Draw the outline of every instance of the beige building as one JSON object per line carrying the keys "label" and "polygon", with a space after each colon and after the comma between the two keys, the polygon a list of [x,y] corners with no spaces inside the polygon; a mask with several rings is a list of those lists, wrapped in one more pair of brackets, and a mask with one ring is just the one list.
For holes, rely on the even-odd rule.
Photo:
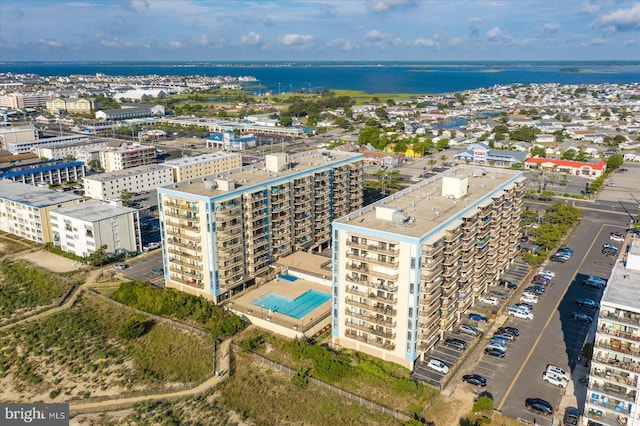
{"label": "beige building", "polygon": [[52,114],[56,114],[64,112],[75,113],[88,114],[95,110],[100,108],[100,103],[93,98],[57,98],[53,99],[46,100],[46,107],[48,112]]}
{"label": "beige building", "polygon": [[109,149],[101,149],[99,155],[101,165],[105,172],[111,172],[151,164],[157,164],[156,148],[152,146],[141,145],[137,143],[131,144]]}
{"label": "beige building", "polygon": [[10,126],[8,127],[0,127],[0,149],[7,150],[9,149],[9,144],[24,143],[35,142],[39,136],[38,130],[32,126]]}
{"label": "beige building", "polygon": [[79,203],[83,201],[83,197],[67,192],[60,192],[8,180],[0,180],[0,230],[4,231],[35,242],[43,244],[53,241],[49,215],[50,211],[61,207]]}
{"label": "beige building", "polygon": [[38,93],[14,93],[10,94],[0,95],[0,107],[4,107],[14,109],[32,108],[41,105],[45,105],[47,100],[48,100],[52,97],[48,94]]}
{"label": "beige building", "polygon": [[204,296],[220,302],[256,284],[265,282],[276,274],[273,266],[277,260],[299,250],[318,252],[330,246],[331,221],[361,208],[363,197],[363,159],[362,154],[310,151],[293,155],[283,153],[267,155],[264,162],[192,181],[186,181],[158,189],[159,206],[166,285],[192,294]]}
{"label": "beige building", "polygon": [[416,360],[433,347],[446,331],[454,327],[492,281],[498,279],[516,256],[525,179],[520,171],[459,166],[445,173],[430,178],[333,222],[333,253],[332,332],[334,343],[342,347],[356,350],[412,368]]}
{"label": "beige building", "polygon": [[640,426],[640,420],[640,250],[640,239],[632,239],[628,252],[624,253],[621,262],[616,262],[601,299],[587,391],[582,424]]}
{"label": "beige building", "polygon": [[242,155],[223,152],[217,152],[215,153],[205,154],[193,157],[185,157],[178,159],[166,161],[161,165],[172,168],[174,181],[179,182],[240,168],[242,167]]}
{"label": "beige building", "polygon": [[120,198],[122,191],[127,191],[133,193],[153,190],[160,186],[172,184],[173,182],[172,170],[161,165],[152,164],[118,171],[91,175],[83,178],[85,192],[85,196],[95,199],[102,200],[107,200]]}

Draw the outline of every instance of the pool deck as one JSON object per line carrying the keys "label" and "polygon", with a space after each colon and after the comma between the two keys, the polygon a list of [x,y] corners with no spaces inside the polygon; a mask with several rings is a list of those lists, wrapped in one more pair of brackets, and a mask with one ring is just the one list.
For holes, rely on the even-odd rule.
{"label": "pool deck", "polygon": [[262,308],[253,304],[254,300],[258,299],[266,294],[271,293],[290,299],[294,299],[312,289],[331,295],[331,287],[320,284],[303,279],[299,279],[293,282],[280,279],[276,279],[257,288],[252,289],[230,302],[227,306],[237,314],[247,319],[252,323],[269,330],[288,337],[309,337],[331,322],[331,299],[309,312],[303,319],[298,319]]}
{"label": "pool deck", "polygon": [[[277,261],[277,265],[280,266],[281,273],[287,273],[282,270],[288,270],[288,274],[295,275],[295,272],[300,272],[323,279],[330,279],[331,273],[331,258],[301,251],[297,251],[288,256],[282,258]],[[322,267],[328,264],[328,269]]]}

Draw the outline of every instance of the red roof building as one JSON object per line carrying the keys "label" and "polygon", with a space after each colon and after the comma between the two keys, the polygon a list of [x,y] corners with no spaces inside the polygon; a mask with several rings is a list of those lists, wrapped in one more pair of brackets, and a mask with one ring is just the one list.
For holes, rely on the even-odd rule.
{"label": "red roof building", "polygon": [[535,157],[525,160],[525,169],[543,169],[547,171],[569,174],[579,176],[594,178],[594,179],[602,175],[606,169],[607,164],[603,159],[596,163],[591,163],[567,160],[540,158]]}

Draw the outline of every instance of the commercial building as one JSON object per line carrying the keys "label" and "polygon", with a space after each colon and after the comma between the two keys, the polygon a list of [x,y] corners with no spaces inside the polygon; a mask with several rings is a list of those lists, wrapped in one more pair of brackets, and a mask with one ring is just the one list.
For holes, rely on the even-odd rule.
{"label": "commercial building", "polygon": [[587,391],[583,419],[584,425],[617,425],[636,426],[640,425],[640,383],[639,379],[640,373],[640,239],[634,239],[620,261],[616,262],[601,299]]}
{"label": "commercial building", "polygon": [[60,184],[71,181],[80,181],[85,175],[84,163],[78,161],[67,159],[58,159],[16,166],[0,169],[0,180],[5,179],[32,185],[41,185]]}
{"label": "commercial building", "polygon": [[99,157],[102,168],[107,172],[117,171],[140,166],[157,163],[156,148],[152,146],[141,145],[137,143],[129,144],[125,144],[121,146],[108,149],[104,149],[100,150]]}
{"label": "commercial building", "polygon": [[492,165],[509,167],[515,164],[524,162],[528,153],[515,151],[491,149],[487,144],[472,144],[467,149],[458,151],[455,157],[456,160],[463,161],[467,161],[476,164]]}
{"label": "commercial building", "polygon": [[415,362],[460,321],[479,296],[485,292],[489,283],[499,278],[516,256],[525,184],[521,171],[461,165],[421,182],[333,222],[333,249],[332,333],[334,343],[344,348],[353,349],[412,368]]}
{"label": "commercial building", "polygon": [[213,134],[207,139],[206,144],[207,147],[221,149],[227,151],[242,151],[256,146],[257,142],[257,139],[254,134],[236,135],[231,129],[223,132],[217,132]]}
{"label": "commercial building", "polygon": [[96,119],[103,120],[122,120],[140,118],[154,116],[164,116],[165,110],[162,105],[141,105],[134,107],[122,107],[121,109],[103,110],[96,112]]}
{"label": "commercial building", "polygon": [[330,246],[331,221],[361,208],[363,199],[363,158],[361,154],[310,151],[293,155],[283,153],[267,155],[264,162],[197,180],[184,182],[158,189],[159,206],[166,285],[192,294],[204,296],[220,302],[252,285],[265,282],[275,274],[272,266],[278,259],[300,250],[318,252]]}
{"label": "commercial building", "polygon": [[4,107],[14,109],[32,108],[41,105],[45,105],[47,100],[51,98],[50,94],[36,93],[14,93],[8,94],[0,95],[0,107]]}
{"label": "commercial building", "polygon": [[242,155],[223,152],[217,152],[191,157],[185,157],[164,162],[161,165],[172,168],[173,174],[174,182],[180,182],[205,176],[240,168],[242,167]]}
{"label": "commercial building", "polygon": [[110,203],[106,203],[94,200],[89,200],[81,204],[77,204],[60,207],[49,212],[53,242],[54,246],[58,247],[62,250],[83,257],[89,256],[105,245],[107,253],[136,253],[141,251],[142,246],[141,239],[139,215],[138,210]]}
{"label": "commercial building", "polygon": [[53,241],[50,223],[49,211],[57,208],[82,202],[82,197],[69,192],[60,192],[16,182],[4,180],[0,182],[0,230],[39,243],[47,243]]}
{"label": "commercial building", "polygon": [[47,144],[39,146],[34,149],[38,156],[42,158],[53,159],[68,158],[72,157],[78,159],[77,151],[82,150],[87,150],[96,151],[100,149],[106,148],[111,145],[118,146],[125,142],[109,139],[87,139],[87,140],[68,142],[55,144]]}
{"label": "commercial building", "polygon": [[120,198],[122,191],[134,192],[149,191],[161,186],[173,183],[172,169],[156,164],[152,164],[111,172],[92,175],[84,178],[84,182],[85,196],[100,200],[106,200]]}
{"label": "commercial building", "polygon": [[549,171],[592,178],[599,178],[604,172],[606,170],[607,164],[603,159],[598,162],[583,162],[567,160],[540,158],[535,157],[525,160],[525,169],[542,169]]}

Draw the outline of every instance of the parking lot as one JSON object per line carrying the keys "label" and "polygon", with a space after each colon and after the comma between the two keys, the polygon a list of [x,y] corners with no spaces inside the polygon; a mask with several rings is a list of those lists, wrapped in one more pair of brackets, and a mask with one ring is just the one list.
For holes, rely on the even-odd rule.
{"label": "parking lot", "polygon": [[129,280],[136,280],[149,283],[160,287],[164,287],[164,277],[163,275],[152,272],[153,269],[163,269],[162,256],[161,249],[156,249],[144,255],[134,258],[127,262],[127,268],[121,271],[123,277]]}

